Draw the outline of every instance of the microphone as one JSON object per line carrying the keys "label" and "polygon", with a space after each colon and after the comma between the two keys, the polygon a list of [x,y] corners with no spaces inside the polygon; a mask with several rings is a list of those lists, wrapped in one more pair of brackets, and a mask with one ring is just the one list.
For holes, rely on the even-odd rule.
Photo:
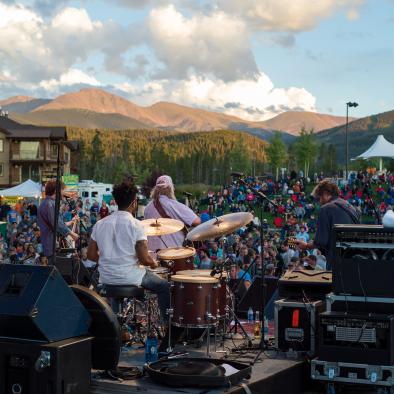
{"label": "microphone", "polygon": [[243,177],[244,174],[240,172],[233,172],[229,174],[232,175],[230,176],[237,178]]}
{"label": "microphone", "polygon": [[184,195],[188,197],[190,197],[194,194],[187,192],[183,192]]}

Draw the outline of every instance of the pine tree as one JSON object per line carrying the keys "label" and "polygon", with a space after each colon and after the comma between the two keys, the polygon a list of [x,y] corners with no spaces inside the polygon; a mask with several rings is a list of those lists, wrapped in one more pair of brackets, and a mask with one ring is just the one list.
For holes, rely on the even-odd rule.
{"label": "pine tree", "polygon": [[286,148],[282,140],[282,138],[279,132],[275,132],[274,136],[271,141],[269,146],[267,148],[267,153],[268,161],[272,167],[275,171],[276,180],[278,180],[279,169],[286,161],[287,152],[286,154]]}

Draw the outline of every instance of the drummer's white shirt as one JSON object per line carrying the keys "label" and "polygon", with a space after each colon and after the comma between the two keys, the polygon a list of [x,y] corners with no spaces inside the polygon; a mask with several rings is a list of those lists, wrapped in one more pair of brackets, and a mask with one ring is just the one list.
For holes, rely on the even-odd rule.
{"label": "drummer's white shirt", "polygon": [[141,222],[134,218],[131,213],[124,211],[118,211],[100,220],[94,225],[91,237],[98,245],[99,253],[99,263],[100,283],[109,284],[120,284],[141,285],[142,279],[146,272],[145,268],[140,268],[138,262],[135,247],[137,241],[144,240],[148,240]]}

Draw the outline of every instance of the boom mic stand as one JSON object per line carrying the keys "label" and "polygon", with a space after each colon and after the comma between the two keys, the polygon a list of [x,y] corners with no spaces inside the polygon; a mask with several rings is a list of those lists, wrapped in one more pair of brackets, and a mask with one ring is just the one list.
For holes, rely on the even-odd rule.
{"label": "boom mic stand", "polygon": [[264,351],[268,349],[268,344],[264,338],[264,318],[265,308],[266,288],[265,275],[264,252],[264,243],[263,214],[263,206],[262,202],[266,201],[277,209],[278,205],[274,202],[261,191],[249,185],[245,180],[240,177],[235,172],[231,175],[238,177],[238,182],[248,187],[257,198],[260,203],[260,213],[259,217],[260,221],[260,258],[262,266],[261,279],[261,301],[259,310],[260,326],[262,331],[260,341],[258,348],[259,352],[258,353],[251,364],[254,365]]}

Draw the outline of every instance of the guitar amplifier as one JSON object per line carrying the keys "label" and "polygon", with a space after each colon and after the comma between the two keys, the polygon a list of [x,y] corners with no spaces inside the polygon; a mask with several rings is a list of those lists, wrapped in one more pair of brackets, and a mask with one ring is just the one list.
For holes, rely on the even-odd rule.
{"label": "guitar amplifier", "polygon": [[306,303],[302,302],[283,300],[275,301],[275,342],[276,348],[282,351],[287,351],[304,352],[313,355],[315,352],[316,345],[315,345],[317,333],[317,322],[318,314],[324,310],[324,303],[320,300]]}
{"label": "guitar amplifier", "polygon": [[394,365],[394,315],[380,314],[357,313],[335,312],[324,312],[319,315],[319,331],[318,350],[317,354],[320,359],[327,361],[351,363],[362,363],[376,365]]}
{"label": "guitar amplifier", "polygon": [[337,294],[344,294],[356,296],[371,297],[394,297],[394,289],[392,285],[392,279],[394,276],[394,229],[385,228],[379,225],[335,225],[334,228],[336,252],[336,257],[332,263],[333,277],[333,292]]}
{"label": "guitar amplifier", "polygon": [[330,271],[306,270],[296,270],[290,271],[289,269],[279,280],[278,284],[279,297],[295,300],[301,300],[306,298],[314,300],[315,299],[325,299],[326,295],[332,291],[332,274]]}

